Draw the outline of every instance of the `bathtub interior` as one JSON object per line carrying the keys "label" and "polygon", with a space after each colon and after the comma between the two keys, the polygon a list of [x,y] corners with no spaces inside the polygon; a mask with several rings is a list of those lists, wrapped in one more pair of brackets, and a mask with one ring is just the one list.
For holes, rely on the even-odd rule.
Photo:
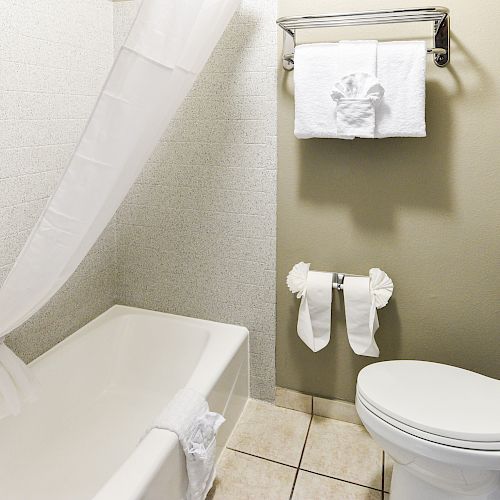
{"label": "bathtub interior", "polygon": [[70,499],[75,500],[92,498],[99,489],[132,453],[154,419],[177,390],[187,384],[202,356],[210,337],[209,330],[200,323],[178,320],[169,315],[132,313],[124,315],[124,309],[114,307],[31,364],[33,370],[40,384],[40,398],[17,417],[8,417],[0,420],[0,472],[1,498],[11,500]]}

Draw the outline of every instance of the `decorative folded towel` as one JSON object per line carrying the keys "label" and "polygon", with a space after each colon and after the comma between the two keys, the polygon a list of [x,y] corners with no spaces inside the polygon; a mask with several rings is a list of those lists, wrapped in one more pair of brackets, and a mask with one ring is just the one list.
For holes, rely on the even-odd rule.
{"label": "decorative folded towel", "polygon": [[215,472],[216,435],[219,428],[225,420],[220,414],[209,411],[208,404],[204,397],[191,388],[184,388],[177,393],[157,419],[152,427],[172,431],[177,435],[186,457],[187,472],[189,481],[186,500],[204,500],[213,484]]}
{"label": "decorative folded towel", "polygon": [[340,138],[352,138],[356,137],[365,138],[375,138],[376,111],[375,110],[376,106],[384,94],[384,90],[377,78],[366,73],[354,73],[344,77],[334,84],[334,88],[331,94],[332,99],[337,103],[336,115],[337,127],[337,132]]}
{"label": "decorative folded towel", "polygon": [[379,43],[377,62],[377,76],[385,90],[384,97],[377,110],[376,138],[392,137],[426,137],[425,110],[426,53],[426,45],[424,41],[402,41],[394,42]]}
{"label": "decorative folded towel", "polygon": [[374,336],[379,326],[378,318],[376,310],[385,306],[392,295],[394,286],[392,281],[386,273],[377,268],[372,268],[369,272],[369,277],[361,276],[345,276],[343,286],[347,332],[350,345],[356,354],[373,357],[379,357],[379,349],[375,341]]}
{"label": "decorative folded towel", "polygon": [[331,96],[336,105],[336,120],[338,137],[350,139],[356,137],[373,138],[375,134],[375,106],[383,95],[383,88],[376,78],[377,70],[377,41],[343,41],[339,42],[338,67],[337,71],[342,77],[333,84]]}
{"label": "decorative folded towel", "polygon": [[[337,43],[304,44],[296,47],[294,60],[295,98],[295,134],[298,139],[303,139],[315,137],[352,139],[356,136],[365,137],[372,131],[371,124],[375,119],[375,131],[371,137],[381,138],[388,137],[425,137],[425,85],[426,53],[425,42],[419,41],[378,43],[374,41],[346,41]],[[341,95],[332,96],[333,91],[345,86],[346,81],[340,82],[344,78],[361,72],[376,77],[383,91],[379,88],[370,101],[350,103],[346,101],[340,106]],[[358,92],[356,98],[363,97]],[[368,83],[365,79],[364,89]]]}
{"label": "decorative folded towel", "polygon": [[310,264],[301,262],[293,267],[287,278],[287,284],[292,293],[297,293],[297,298],[301,298],[301,303],[299,309],[297,328],[298,335],[305,344],[314,352],[321,350],[329,343],[330,337],[332,287],[333,273],[309,271]]}

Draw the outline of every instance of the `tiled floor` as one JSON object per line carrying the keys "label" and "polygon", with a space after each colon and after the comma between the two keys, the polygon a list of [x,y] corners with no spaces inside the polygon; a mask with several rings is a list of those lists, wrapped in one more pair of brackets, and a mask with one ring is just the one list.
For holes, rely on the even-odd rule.
{"label": "tiled floor", "polygon": [[383,490],[388,491],[392,462],[387,459],[384,469],[384,455],[362,426],[337,420],[312,415],[251,400],[248,404],[235,431],[231,437],[218,465],[217,478],[208,498],[214,500],[384,500]]}

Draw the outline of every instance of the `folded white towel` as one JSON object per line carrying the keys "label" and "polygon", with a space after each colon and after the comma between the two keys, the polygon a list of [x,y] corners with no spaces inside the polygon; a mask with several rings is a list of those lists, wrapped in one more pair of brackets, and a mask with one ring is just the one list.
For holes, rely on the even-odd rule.
{"label": "folded white towel", "polygon": [[[421,41],[379,43],[371,41],[348,42],[297,45],[295,51],[294,65],[295,93],[295,136],[300,139],[316,137],[321,138],[353,138],[357,130],[365,138],[368,124],[371,132],[371,120],[375,119],[375,137],[425,137],[425,80],[426,58],[425,42]],[[332,100],[332,92],[342,78],[355,73],[364,73],[375,76],[384,91],[374,114],[369,102],[357,102],[354,116],[358,115],[370,122],[364,122],[362,128],[350,128],[348,109],[340,108],[340,123],[337,122],[338,114],[337,102]],[[351,131],[351,135],[343,135],[347,131]]]}
{"label": "folded white towel", "polygon": [[334,88],[331,95],[332,99],[337,103],[336,113],[337,131],[339,138],[347,138],[351,139],[355,137],[366,138],[375,138],[376,107],[385,92],[377,78],[366,73],[354,73],[344,77],[334,84]]}
{"label": "folded white towel", "polygon": [[318,44],[305,44],[296,46],[294,60],[295,106],[295,136],[300,139],[304,139],[316,137],[321,138],[332,138],[337,137],[337,131],[335,107],[330,95],[332,91],[333,84],[343,75],[338,75],[336,62],[339,54],[339,44],[325,43]]}
{"label": "folded white towel", "polygon": [[301,263],[295,265],[287,277],[288,288],[302,300],[299,309],[297,328],[297,332],[302,341],[314,352],[321,350],[328,344],[330,339],[331,321],[332,283],[333,277],[333,273],[310,271],[309,268],[310,264]]}
{"label": "folded white towel", "polygon": [[347,330],[349,343],[356,354],[373,357],[379,357],[379,349],[374,338],[375,333],[379,327],[378,317],[376,310],[385,306],[392,295],[393,289],[393,282],[384,272],[377,268],[372,268],[367,276],[345,276],[343,287]]}
{"label": "folded white towel", "polygon": [[377,61],[377,76],[385,90],[384,97],[377,109],[376,138],[392,137],[426,137],[425,110],[426,50],[425,41],[403,41],[401,42],[393,42],[379,43]]}
{"label": "folded white towel", "polygon": [[192,389],[180,389],[154,423],[152,427],[172,431],[177,435],[186,457],[187,472],[189,481],[186,500],[204,500],[213,484],[215,474],[216,435],[219,427],[226,420],[220,415],[210,411],[205,398]]}
{"label": "folded white towel", "polygon": [[341,41],[339,44],[338,65],[337,73],[343,76],[333,84],[331,96],[336,104],[336,120],[338,137],[352,139],[356,137],[373,138],[375,134],[375,106],[383,95],[383,89],[376,77],[377,67],[377,41]]}

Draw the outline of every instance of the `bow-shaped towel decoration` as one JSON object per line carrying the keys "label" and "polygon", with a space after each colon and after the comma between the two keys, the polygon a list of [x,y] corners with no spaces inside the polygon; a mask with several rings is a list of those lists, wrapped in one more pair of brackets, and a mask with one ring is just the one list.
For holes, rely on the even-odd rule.
{"label": "bow-shaped towel decoration", "polygon": [[314,352],[321,350],[329,343],[330,337],[331,308],[332,292],[332,285],[333,273],[310,271],[310,263],[300,262],[293,267],[287,278],[287,285],[292,293],[297,294],[297,298],[301,298],[297,327],[297,332],[302,341]]}
{"label": "bow-shaped towel decoration", "polygon": [[333,101],[337,103],[336,113],[337,129],[338,135],[348,138],[358,137],[375,138],[375,107],[382,98],[384,94],[384,88],[376,77],[367,73],[353,73],[345,76],[335,83],[331,95]]}
{"label": "bow-shaped towel decoration", "polygon": [[384,96],[384,88],[377,78],[367,73],[354,73],[345,76],[335,83],[331,96],[335,101],[339,101],[343,99],[367,99],[374,103],[379,101]]}

